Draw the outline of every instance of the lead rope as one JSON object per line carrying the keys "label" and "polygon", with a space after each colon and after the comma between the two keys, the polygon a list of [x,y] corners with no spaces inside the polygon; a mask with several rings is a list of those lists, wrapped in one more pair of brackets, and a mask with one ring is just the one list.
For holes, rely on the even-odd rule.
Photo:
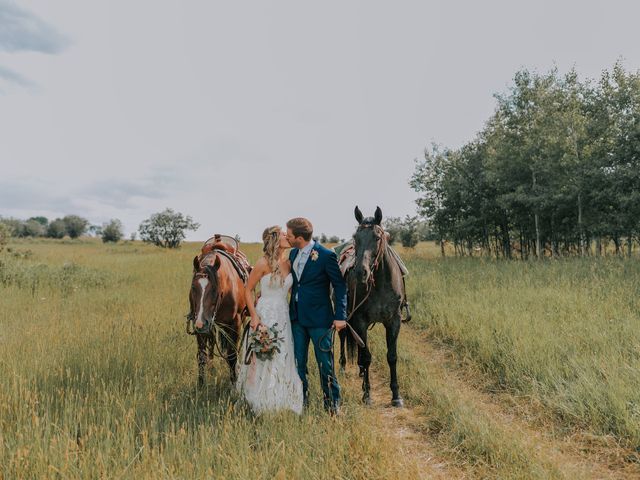
{"label": "lead rope", "polygon": [[244,353],[245,351],[244,360],[244,365],[251,365],[251,359],[253,351],[249,349],[249,335],[250,337],[249,331],[250,325],[248,322],[244,327],[241,343],[244,342]]}

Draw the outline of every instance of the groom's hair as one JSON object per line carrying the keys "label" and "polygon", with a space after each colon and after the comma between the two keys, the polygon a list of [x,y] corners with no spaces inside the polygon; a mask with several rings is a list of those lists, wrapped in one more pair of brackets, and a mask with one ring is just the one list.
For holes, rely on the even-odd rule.
{"label": "groom's hair", "polygon": [[313,231],[313,227],[311,223],[308,219],[299,217],[289,220],[286,225],[289,230],[290,228],[295,238],[296,237],[302,237],[305,241],[309,241],[312,237]]}

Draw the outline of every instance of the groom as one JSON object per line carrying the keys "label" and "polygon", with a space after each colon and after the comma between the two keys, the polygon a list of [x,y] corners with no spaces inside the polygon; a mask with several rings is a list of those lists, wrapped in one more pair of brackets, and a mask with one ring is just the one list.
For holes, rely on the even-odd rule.
{"label": "groom", "polygon": [[[302,218],[294,218],[287,222],[287,239],[292,247],[289,257],[292,266],[293,280],[290,303],[290,314],[295,356],[298,372],[303,384],[305,405],[308,401],[307,365],[309,342],[313,343],[316,360],[319,367],[325,409],[337,415],[341,401],[339,384],[335,378],[332,351],[332,337],[330,329],[333,325],[337,332],[346,327],[346,314],[347,298],[346,285],[339,268],[336,254],[312,240],[313,227],[309,220]],[[330,284],[335,291],[335,314],[330,297]]]}

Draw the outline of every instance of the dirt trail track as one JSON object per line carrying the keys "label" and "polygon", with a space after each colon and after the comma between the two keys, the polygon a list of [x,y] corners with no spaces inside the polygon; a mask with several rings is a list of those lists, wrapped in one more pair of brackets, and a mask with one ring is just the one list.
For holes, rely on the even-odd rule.
{"label": "dirt trail track", "polygon": [[[483,389],[480,382],[467,371],[455,364],[447,350],[433,345],[427,338],[426,334],[408,325],[403,325],[399,348],[407,354],[418,358],[425,366],[425,371],[446,380],[447,385],[461,395],[478,412],[484,415],[524,446],[526,450],[556,469],[562,477],[569,479],[619,479],[640,478],[640,464],[627,461],[631,452],[625,452],[612,441],[584,434],[555,434],[548,423],[543,425],[524,401],[507,394],[492,394]],[[390,407],[390,391],[388,387],[388,370],[383,349],[376,349],[371,371],[372,392],[371,423],[398,441],[394,447],[405,463],[421,478],[475,478],[478,473],[473,466],[452,456],[451,447],[444,446],[426,429],[430,419],[428,409],[407,401],[404,409]],[[357,367],[348,365],[345,382],[351,391],[360,392],[361,380],[357,374]],[[486,470],[479,476],[486,477]]]}

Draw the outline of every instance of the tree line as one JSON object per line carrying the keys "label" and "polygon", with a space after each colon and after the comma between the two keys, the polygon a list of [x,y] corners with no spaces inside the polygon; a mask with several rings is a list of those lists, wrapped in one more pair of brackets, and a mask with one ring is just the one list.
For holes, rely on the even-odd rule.
{"label": "tree line", "polygon": [[417,161],[410,185],[420,195],[417,201],[420,214],[428,221],[445,254],[445,244],[451,243],[457,255],[490,254],[504,258],[602,254],[603,245],[613,243],[616,254],[631,254],[640,232],[640,73],[626,71],[618,61],[597,80],[581,80],[574,70],[561,76],[555,68],[544,74],[523,70],[517,71],[508,93],[496,96],[497,104],[494,112],[476,138],[457,149],[433,146],[425,150],[424,159]]}
{"label": "tree line", "polygon": [[77,215],[68,215],[61,218],[57,218],[51,221],[43,216],[32,217],[26,220],[11,218],[4,218],[0,217],[0,223],[4,224],[8,229],[11,236],[22,238],[29,237],[34,237],[63,238],[68,235],[71,238],[77,238],[87,233],[90,227],[93,229],[98,228],[90,225],[88,220]]}
{"label": "tree line", "polygon": [[[90,224],[88,220],[77,215],[68,215],[50,222],[46,217],[40,216],[24,220],[13,218],[0,218],[0,243],[6,243],[8,237],[44,237],[61,239],[65,237],[76,238],[86,234],[102,238],[103,242],[119,242],[124,236],[122,222],[118,219],[113,219],[99,226]],[[139,225],[140,240],[167,248],[177,248],[184,239],[186,230],[195,230],[200,226],[189,216],[166,208],[164,211],[154,214]],[[387,217],[384,222],[384,226],[389,235],[391,245],[399,241],[404,247],[414,247],[419,241],[434,240],[434,234],[428,222],[415,216],[408,215],[404,218],[398,217]],[[346,240],[335,235],[329,236],[323,233],[313,239],[322,243],[342,243]],[[129,238],[134,241],[137,237],[137,233],[133,232]]]}
{"label": "tree line", "polygon": [[[124,237],[123,224],[119,219],[112,219],[100,226],[91,224],[87,219],[77,215],[69,215],[50,221],[44,216],[32,217],[26,220],[0,217],[0,239],[4,245],[9,237],[43,237],[61,239],[68,235],[72,240],[88,233],[101,238],[105,242],[118,242]],[[140,238],[145,242],[152,243],[158,246],[168,248],[177,248],[186,237],[185,231],[199,229],[199,224],[193,221],[191,217],[168,208],[163,211],[152,215],[141,223],[139,227]],[[131,240],[135,240],[137,233],[131,233]]]}

